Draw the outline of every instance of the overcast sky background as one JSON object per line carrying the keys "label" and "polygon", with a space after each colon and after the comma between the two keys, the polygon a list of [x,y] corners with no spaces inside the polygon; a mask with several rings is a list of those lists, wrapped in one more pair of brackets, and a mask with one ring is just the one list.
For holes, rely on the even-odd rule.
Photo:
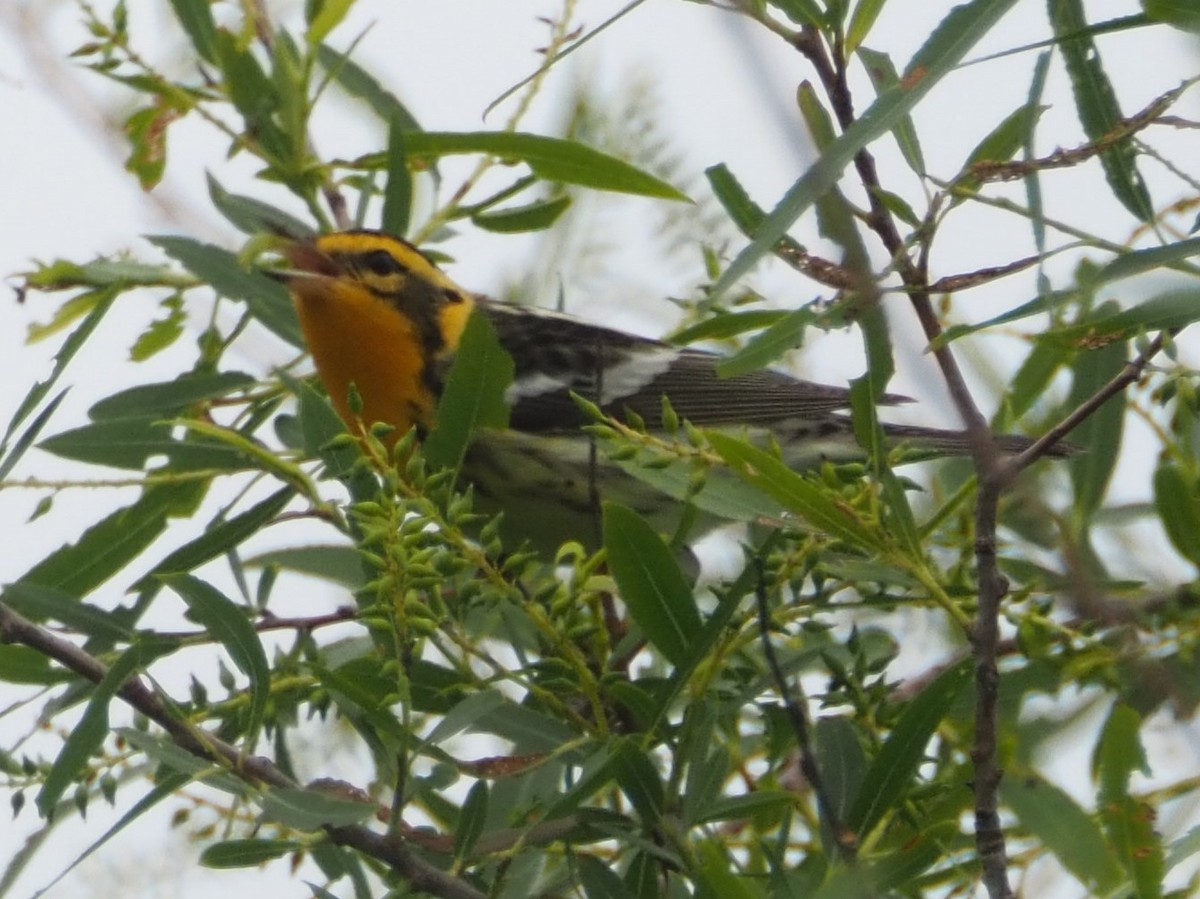
{"label": "overcast sky background", "polygon": [[[5,215],[0,216],[0,277],[28,270],[31,259],[85,259],[127,251],[141,258],[156,258],[139,235],[178,232],[238,249],[241,237],[207,206],[202,172],[209,169],[227,186],[285,206],[287,198],[254,180],[246,160],[225,161],[224,140],[189,122],[172,130],[168,178],[148,197],[121,168],[123,147],[103,130],[103,119],[129,113],[124,93],[64,58],[87,38],[71,1],[0,0],[0,111],[7,126],[0,152]],[[724,12],[677,0],[651,0],[558,68],[521,129],[553,134],[565,99],[584,83],[602,105],[638,86],[653,100],[657,129],[689,178],[681,186],[704,203],[703,168],[725,161],[758,201],[768,208],[810,163],[813,154],[793,109],[796,84],[811,72],[783,41]],[[556,15],[559,3],[485,0],[363,0],[330,42],[341,48],[369,24],[357,61],[375,72],[430,130],[465,131],[500,127],[512,109],[511,100],[482,121],[487,104],[536,67],[547,29],[536,17]],[[673,307],[661,298],[688,294],[700,279],[696,260],[665,256],[657,237],[664,204],[623,198],[587,206],[586,219],[603,233],[603,250],[588,265],[554,270],[572,312],[656,335],[673,321]],[[217,885],[229,899],[278,887],[280,895],[306,895],[285,870],[209,873],[191,865],[196,850],[154,815],[54,888],[50,896],[209,896]],[[1026,99],[1030,55],[967,67],[939,87],[915,113],[928,165],[935,174],[950,176],[982,136]],[[120,386],[175,376],[192,349],[186,336],[177,350],[138,367],[124,361],[132,337],[155,313],[127,295],[62,381],[73,388],[53,431],[82,422],[88,405]],[[0,583],[11,580],[80,528],[131,497],[128,491],[76,491],[57,499],[51,515],[23,528],[42,492],[0,491],[0,520],[9,524],[0,557]],[[1099,45],[1128,114],[1196,71],[1197,47],[1180,33],[1156,29],[1104,38]],[[1027,224],[1017,217],[964,216],[940,235],[933,259],[934,277],[1001,263],[1032,251]],[[49,317],[56,299],[32,293],[22,307],[9,298],[0,340],[6,386],[0,392],[0,424],[6,423],[32,382],[46,375],[58,340],[26,346],[26,326]],[[501,294],[528,270],[538,245],[536,238],[499,237],[465,231],[446,248],[458,258],[449,271],[468,288]],[[1128,239],[1129,219],[1111,199],[1095,164],[1045,178],[1048,210],[1070,208],[1072,220],[1119,242]],[[897,389],[923,400],[909,418],[952,427],[954,420],[902,306],[894,317],[900,366]],[[903,65],[951,5],[943,1],[891,2],[867,42]],[[316,145],[324,156],[349,156],[381,148],[382,130],[353,107],[332,96],[313,127]],[[797,356],[804,376],[837,382],[859,374],[862,364],[855,335],[820,335]],[[168,67],[181,40],[161,1],[129,0],[135,47]],[[1049,82],[1041,153],[1083,142],[1060,65]],[[972,58],[1047,38],[1042,1],[1019,4]],[[1031,276],[968,294],[960,317],[972,320],[1035,295]],[[757,272],[750,283],[781,303],[810,300],[818,292],[778,265]],[[921,188],[886,139],[877,146],[883,181],[923,209]],[[1116,496],[1145,499],[1150,469],[1143,458],[1123,466]],[[116,818],[95,805],[85,827],[69,821],[69,845],[78,851]],[[33,452],[14,476],[94,475]],[[261,371],[288,356],[267,338],[244,349],[246,370]],[[576,22],[591,29],[624,4],[624,0],[580,0]],[[42,858],[12,895],[25,896],[46,882],[67,856]],[[1160,207],[1175,198],[1178,186],[1151,163],[1144,167]],[[1137,3],[1099,0],[1086,4],[1095,21],[1137,12]],[[1154,142],[1179,146],[1185,166],[1197,157],[1195,138],[1182,134]],[[1166,762],[1197,767],[1194,749],[1170,743]],[[327,590],[313,590],[304,601],[318,611],[343,601]],[[1067,254],[1047,266],[1061,287],[1078,257]],[[27,834],[37,825],[29,808],[4,834]],[[269,2],[271,10],[294,23],[297,5]],[[1195,92],[1174,112],[1200,119]],[[472,162],[452,161],[445,165],[447,185]],[[116,603],[129,578],[118,578],[105,597]],[[1002,373],[1007,365],[995,342],[986,350]],[[796,235],[820,246],[802,224]],[[859,82],[860,112],[870,95]],[[1019,185],[1005,195],[1023,199]]]}

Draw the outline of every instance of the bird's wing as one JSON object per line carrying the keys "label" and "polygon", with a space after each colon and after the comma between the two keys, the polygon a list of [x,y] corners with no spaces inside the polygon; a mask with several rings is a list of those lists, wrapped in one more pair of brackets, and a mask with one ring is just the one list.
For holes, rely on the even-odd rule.
{"label": "bird's wing", "polygon": [[[569,394],[574,392],[596,403],[606,412],[622,419],[628,409],[640,416],[651,430],[662,426],[662,396],[667,395],[676,414],[698,425],[764,424],[785,419],[816,418],[849,406],[848,389],[800,380],[777,371],[763,370],[731,378],[718,378],[716,367],[723,357],[705,351],[683,347],[599,326],[562,314],[481,299],[480,308],[488,314],[500,341],[515,361],[515,376],[507,394],[511,407],[510,425],[518,430],[541,431],[575,427],[587,421]],[[880,402],[892,404],[907,401],[903,396],[885,395]]]}

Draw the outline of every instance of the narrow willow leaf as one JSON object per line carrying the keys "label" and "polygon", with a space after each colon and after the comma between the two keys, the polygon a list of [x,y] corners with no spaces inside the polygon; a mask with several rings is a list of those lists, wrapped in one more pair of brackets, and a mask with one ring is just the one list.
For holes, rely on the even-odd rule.
{"label": "narrow willow leaf", "polygon": [[160,578],[186,602],[190,613],[225,650],[238,668],[249,679],[251,704],[249,732],[253,735],[262,719],[270,689],[270,667],[260,640],[244,609],[226,597],[212,585],[186,574],[171,574]]}
{"label": "narrow willow leaf", "polygon": [[39,811],[45,819],[52,817],[59,799],[83,769],[89,759],[100,747],[109,732],[108,717],[109,704],[120,687],[127,679],[159,657],[176,650],[177,642],[155,639],[139,640],[118,657],[95,688],[81,719],[71,731],[59,754],[46,775],[36,800]]}
{"label": "narrow willow leaf", "polygon": [[[410,158],[428,159],[449,155],[482,153],[526,163],[537,176],[547,181],[574,184],[595,189],[688,202],[687,196],[666,182],[610,155],[574,141],[516,132],[406,132],[405,145]],[[377,167],[385,161],[377,155],[361,162]]]}
{"label": "narrow willow leaf", "polygon": [[207,846],[201,853],[199,864],[204,867],[218,869],[256,867],[266,862],[303,849],[306,845],[297,840],[270,839],[236,839],[224,841]]}
{"label": "narrow willow leaf", "polygon": [[801,345],[807,327],[818,319],[818,313],[811,308],[802,307],[785,315],[749,341],[740,351],[720,361],[715,368],[721,378],[730,378],[758,370],[777,360],[785,353]]}
{"label": "narrow willow leaf", "polygon": [[69,670],[59,667],[52,667],[50,659],[38,651],[26,646],[18,645],[0,644],[0,682],[14,684],[48,686],[75,679],[76,675]]}
{"label": "narrow willow leaf", "polygon": [[930,739],[955,699],[971,680],[973,660],[965,659],[941,673],[908,704],[864,775],[861,788],[845,824],[862,839],[870,833],[888,810],[897,808],[922,762]]}
{"label": "narrow willow leaf", "polygon": [[261,273],[245,269],[234,254],[214,246],[183,237],[155,236],[148,239],[223,296],[245,302],[252,315],[267,328],[293,346],[304,347],[304,341],[290,296],[284,286]]}
{"label": "narrow willow leaf", "polygon": [[941,22],[910,63],[898,86],[881,95],[840,137],[836,139],[788,190],[760,227],[751,243],[741,251],[711,289],[714,297],[722,296],[765,255],[810,206],[837,182],[845,168],[858,152],[880,136],[889,132],[922,101],[937,83],[954,69],[975,44],[992,29],[1014,4],[1016,0],[974,0],[954,7]]}
{"label": "narrow willow leaf", "polygon": [[345,826],[359,823],[373,816],[377,810],[374,803],[351,800],[329,795],[312,789],[280,788],[270,788],[262,800],[262,814],[267,820],[276,821],[301,831],[315,831],[325,826]]}
{"label": "narrow willow leaf", "polygon": [[20,580],[26,582],[54,588],[68,594],[82,597],[115,574],[157,540],[163,531],[168,516],[191,507],[205,492],[206,484],[198,482],[188,484],[156,486],[146,489],[141,498],[132,504],[114,512],[85,530],[76,543],[63,546],[33,566]]}
{"label": "narrow willow leaf", "polygon": [[381,121],[389,123],[400,122],[406,132],[421,131],[419,123],[408,109],[372,75],[350,59],[348,55],[323,44],[317,48],[317,59],[321,66],[334,77],[337,84],[353,96],[365,102]]}
{"label": "narrow willow leaf", "polygon": [[412,176],[408,168],[407,155],[404,133],[405,124],[402,120],[396,119],[389,123],[384,199],[381,220],[381,229],[390,234],[402,236],[408,233],[411,214],[413,189]]}
{"label": "narrow willow leaf", "polygon": [[460,466],[473,435],[481,428],[505,429],[508,422],[509,408],[505,395],[513,377],[514,369],[513,360],[501,345],[486,315],[477,311],[471,315],[458,346],[454,361],[446,376],[444,389],[438,405],[437,423],[424,443],[425,457],[432,465],[455,469]]}
{"label": "narrow willow leaf", "polygon": [[1010,771],[1000,784],[1000,798],[1016,815],[1022,828],[1031,834],[1053,853],[1060,863],[1095,895],[1107,895],[1117,888],[1123,879],[1121,868],[1112,855],[1102,833],[1093,816],[1080,807],[1070,796],[1053,784],[1032,773],[1020,776]]}
{"label": "narrow willow leaf", "polygon": [[553,199],[538,201],[521,206],[478,213],[471,216],[471,221],[482,229],[496,233],[519,233],[544,230],[550,227],[567,210],[571,202],[570,197],[565,195]]}
{"label": "narrow willow leaf", "polygon": [[888,542],[885,536],[868,526],[820,487],[791,469],[779,458],[744,442],[717,432],[707,432],[707,437],[715,450],[736,473],[798,517],[807,525],[825,534],[871,552],[881,552],[887,550]]}
{"label": "narrow willow leaf", "polygon": [[144,384],[118,392],[95,403],[89,410],[89,417],[96,421],[104,419],[154,415],[164,418],[172,417],[199,401],[225,396],[255,383],[255,378],[243,372],[229,371],[210,374],[187,373],[172,381]]}
{"label": "narrow willow leaf", "polygon": [[229,192],[210,173],[206,173],[209,194],[215,208],[236,228],[246,234],[255,235],[265,233],[280,234],[295,238],[311,237],[316,233],[303,221],[280,209],[255,198]]}
{"label": "narrow willow leaf", "polygon": [[[909,168],[923,178],[927,170],[917,131],[910,115],[903,115],[892,128],[892,134]],[[877,95],[898,86],[900,78],[892,59],[886,53],[861,47],[858,51]],[[869,11],[871,23],[882,6],[881,0],[862,0],[855,12],[855,20],[864,10]],[[849,47],[860,42],[861,38]]]}
{"label": "narrow willow leaf", "polygon": [[14,610],[35,622],[56,621],[90,638],[112,642],[129,641],[135,633],[113,613],[89,604],[66,592],[23,580],[5,586],[0,598]]}
{"label": "narrow willow leaf", "polygon": [[[1090,34],[1082,0],[1048,0],[1051,21],[1069,75],[1079,119],[1090,141],[1097,142],[1106,138],[1121,124],[1124,117],[1111,82],[1106,72],[1098,49]],[[1137,168],[1135,146],[1130,138],[1103,151],[1100,158],[1109,185],[1114,195],[1129,212],[1144,222],[1151,222],[1154,218],[1153,204],[1148,190]]]}
{"label": "narrow willow leaf", "polygon": [[170,553],[133,587],[140,590],[151,588],[155,580],[170,575],[187,573],[207,562],[235,549],[248,539],[256,534],[278,514],[295,494],[294,488],[288,486],[282,488],[246,511],[217,524],[198,537]]}
{"label": "narrow willow leaf", "polygon": [[454,854],[456,859],[463,860],[470,856],[479,838],[483,833],[487,822],[489,799],[489,791],[487,782],[479,779],[470,789],[463,803],[454,833]]}
{"label": "narrow willow leaf", "polygon": [[1177,463],[1168,461],[1160,464],[1155,472],[1153,480],[1155,508],[1172,543],[1182,556],[1194,565],[1200,566],[1200,492],[1194,479]]}
{"label": "narrow willow leaf", "polygon": [[209,0],[169,0],[172,9],[199,56],[206,62],[216,64],[216,27]]}
{"label": "narrow willow leaf", "polygon": [[[1087,520],[1099,509],[1116,466],[1125,416],[1126,394],[1122,391],[1108,401],[1073,432],[1070,437],[1089,449],[1068,462],[1075,496],[1075,507],[1082,520]],[[1124,341],[1118,341],[1077,356],[1074,367],[1074,378],[1067,406],[1073,408],[1091,396],[1124,368],[1128,357],[1128,344]]]}
{"label": "narrow willow leaf", "polygon": [[623,601],[643,634],[669,661],[678,666],[688,659],[691,646],[701,629],[701,621],[692,593],[673,553],[649,524],[633,510],[612,502],[605,502],[602,509],[604,542],[609,565]]}

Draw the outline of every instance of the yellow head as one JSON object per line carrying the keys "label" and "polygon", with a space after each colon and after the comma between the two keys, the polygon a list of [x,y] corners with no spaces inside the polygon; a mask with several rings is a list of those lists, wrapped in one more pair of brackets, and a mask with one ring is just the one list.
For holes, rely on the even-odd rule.
{"label": "yellow head", "polygon": [[415,426],[423,431],[431,427],[441,386],[440,375],[457,346],[475,302],[410,243],[382,232],[359,230],[334,233],[291,244],[285,252],[294,269],[285,279],[294,299],[301,325],[320,377],[341,417],[354,430],[361,428],[347,401],[351,383],[362,399],[361,425],[384,422],[395,427],[394,440]]}

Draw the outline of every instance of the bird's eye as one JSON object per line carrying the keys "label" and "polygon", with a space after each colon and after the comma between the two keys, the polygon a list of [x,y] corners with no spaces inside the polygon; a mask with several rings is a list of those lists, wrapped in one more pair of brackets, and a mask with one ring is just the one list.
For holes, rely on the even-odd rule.
{"label": "bird's eye", "polygon": [[362,257],[361,266],[375,275],[383,276],[392,275],[404,272],[405,268],[394,256],[384,250],[377,250],[366,254]]}

